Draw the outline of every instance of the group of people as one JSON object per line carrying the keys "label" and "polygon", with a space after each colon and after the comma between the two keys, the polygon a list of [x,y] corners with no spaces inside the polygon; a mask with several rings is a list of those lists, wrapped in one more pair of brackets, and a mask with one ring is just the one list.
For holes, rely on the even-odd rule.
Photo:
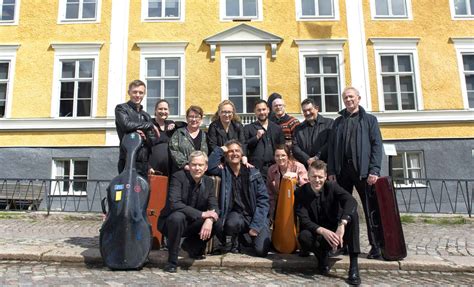
{"label": "group of people", "polygon": [[[125,133],[137,132],[146,140],[137,157],[137,170],[143,177],[150,173],[166,175],[170,177],[166,206],[161,212],[158,224],[159,230],[166,236],[169,255],[165,271],[176,272],[179,248],[185,249],[193,259],[204,259],[206,242],[215,235],[224,247],[230,238],[226,252],[240,252],[242,246],[252,247],[256,256],[266,257],[271,247],[271,231],[281,178],[295,178],[297,183],[294,209],[299,221],[299,234],[300,256],[308,256],[311,251],[317,258],[319,271],[323,275],[329,272],[328,257],[330,251],[342,248],[349,253],[350,265],[347,283],[360,284],[357,259],[360,252],[357,204],[351,194],[354,187],[359,194],[367,220],[369,198],[366,193],[369,185],[373,185],[379,177],[382,157],[382,141],[377,119],[362,108],[359,104],[361,98],[357,89],[350,87],[343,90],[342,99],[345,107],[335,121],[319,114],[319,106],[311,99],[305,99],[301,104],[304,121],[300,123],[296,118],[286,113],[284,99],[275,92],[266,100],[255,101],[254,112],[257,120],[245,126],[241,123],[233,103],[227,99],[221,102],[206,132],[200,129],[204,113],[199,106],[190,106],[186,112],[186,123],[169,121],[169,103],[165,100],[157,101],[154,120],[143,109],[141,104],[146,92],[145,82],[134,80],[128,87],[129,101],[116,107],[116,126],[120,141]],[[379,258],[382,254],[366,219],[371,249],[367,258]],[[119,173],[123,170],[125,155],[121,149],[118,167]],[[220,176],[220,187],[216,187],[210,176]],[[216,188],[221,188],[217,198]]]}

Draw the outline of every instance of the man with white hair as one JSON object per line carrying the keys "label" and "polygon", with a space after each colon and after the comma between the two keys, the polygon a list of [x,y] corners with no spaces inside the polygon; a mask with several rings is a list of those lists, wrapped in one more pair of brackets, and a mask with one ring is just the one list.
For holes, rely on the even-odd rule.
{"label": "man with white hair", "polygon": [[280,126],[283,132],[285,139],[285,143],[291,147],[292,141],[293,133],[296,127],[300,124],[299,120],[292,116],[287,114],[285,110],[285,103],[282,98],[278,98],[273,100],[271,108],[274,116],[269,119]]}

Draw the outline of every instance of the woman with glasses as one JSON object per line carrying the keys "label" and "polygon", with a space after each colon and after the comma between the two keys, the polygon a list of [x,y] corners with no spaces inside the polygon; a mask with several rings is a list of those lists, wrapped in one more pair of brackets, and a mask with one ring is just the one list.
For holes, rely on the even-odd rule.
{"label": "woman with glasses", "polygon": [[[229,100],[224,100],[218,105],[218,109],[211,119],[212,121],[208,129],[208,146],[210,153],[217,147],[224,146],[226,142],[233,139],[238,140],[242,144],[243,148],[243,153],[246,154],[245,149],[245,142],[244,131],[243,126],[240,121],[240,118],[236,112],[235,105]],[[243,163],[246,164],[248,159],[244,156],[242,159]]]}
{"label": "woman with glasses", "polygon": [[188,161],[188,157],[194,150],[200,150],[207,154],[208,154],[208,150],[206,134],[200,128],[203,116],[203,108],[193,105],[186,110],[186,116],[187,126],[177,129],[171,138],[169,147],[173,166],[172,170],[173,172],[181,169],[189,170]]}

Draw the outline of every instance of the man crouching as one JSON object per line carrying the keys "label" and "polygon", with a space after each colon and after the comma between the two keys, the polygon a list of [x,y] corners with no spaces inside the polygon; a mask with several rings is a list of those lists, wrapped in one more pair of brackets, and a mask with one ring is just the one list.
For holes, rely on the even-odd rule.
{"label": "man crouching", "polygon": [[217,200],[214,194],[214,181],[209,177],[205,175],[208,165],[208,157],[203,151],[195,151],[190,154],[188,161],[189,163],[189,171],[182,170],[173,174],[171,178],[166,205],[160,215],[158,222],[158,229],[167,237],[168,251],[168,262],[164,270],[173,273],[177,271],[177,264],[181,238],[186,237],[181,246],[184,250],[188,252],[190,257],[197,260],[204,259],[204,253],[207,241],[214,235],[215,229],[213,226],[219,224]]}
{"label": "man crouching", "polygon": [[308,176],[310,182],[295,190],[295,211],[299,219],[300,225],[300,232],[298,239],[303,252],[313,251],[318,260],[318,266],[319,272],[323,275],[327,275],[330,269],[328,262],[328,254],[331,249],[335,250],[346,242],[348,246],[350,260],[350,264],[347,282],[352,285],[357,285],[361,283],[358,267],[358,254],[360,253],[359,234],[359,227],[356,200],[346,191],[336,183],[327,181],[327,173],[326,164],[320,160],[316,160],[309,165]]}

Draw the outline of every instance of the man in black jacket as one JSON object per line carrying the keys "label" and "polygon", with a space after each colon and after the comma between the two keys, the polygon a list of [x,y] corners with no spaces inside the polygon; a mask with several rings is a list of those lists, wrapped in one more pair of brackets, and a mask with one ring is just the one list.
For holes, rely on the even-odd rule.
{"label": "man in black jacket", "polygon": [[285,143],[284,135],[280,126],[268,120],[269,109],[265,100],[259,100],[255,103],[254,110],[257,119],[258,120],[244,127],[244,132],[246,141],[247,149],[248,162],[259,170],[265,182],[269,166],[275,163],[274,160],[274,150],[277,145]]}
{"label": "man in black jacket", "polygon": [[[129,84],[128,93],[130,100],[125,103],[117,105],[115,109],[115,121],[117,133],[121,144],[123,136],[129,133],[136,132],[140,134],[144,140],[144,144],[137,154],[136,162],[137,172],[146,178],[148,169],[148,159],[151,145],[150,141],[153,136],[153,129],[159,135],[158,129],[153,125],[152,120],[149,114],[143,110],[141,103],[146,93],[146,84],[140,80],[134,80]],[[120,147],[120,152],[118,164],[118,172],[121,173],[125,167],[126,151]]]}
{"label": "man in black jacket", "polygon": [[376,206],[377,204],[375,197],[368,197],[369,186],[375,184],[380,174],[381,163],[382,159],[382,140],[377,118],[374,116],[365,112],[363,108],[359,106],[360,97],[358,90],[352,87],[347,87],[342,94],[344,104],[347,108],[339,112],[341,116],[336,119],[334,123],[329,146],[329,153],[328,172],[330,180],[336,180],[346,190],[352,193],[354,185],[361,200],[365,215],[367,227],[369,242],[372,247],[367,258],[372,259],[381,257],[380,247],[374,237],[368,216],[368,206]]}
{"label": "man in black jacket", "polygon": [[328,142],[333,120],[322,116],[318,114],[318,107],[313,100],[308,98],[304,100],[301,104],[302,111],[305,119],[295,130],[293,136],[293,144],[292,148],[294,157],[308,168],[311,163],[316,160],[319,159],[327,162],[328,154]]}
{"label": "man in black jacket", "polygon": [[300,232],[298,239],[303,252],[307,252],[312,251],[318,259],[318,269],[323,276],[329,273],[328,256],[329,250],[335,250],[347,242],[350,258],[350,264],[347,282],[352,285],[356,285],[361,283],[358,268],[358,254],[360,253],[359,234],[359,227],[357,211],[357,204],[355,200],[349,193],[339,186],[336,182],[326,181],[327,174],[326,165],[322,160],[316,160],[311,163],[308,172],[308,177],[310,182],[295,190],[295,212],[299,219],[300,225]]}
{"label": "man in black jacket", "polygon": [[215,194],[214,181],[209,177],[205,175],[208,165],[208,157],[203,151],[193,151],[189,157],[189,171],[185,170],[181,170],[173,174],[171,178],[167,200],[165,208],[161,212],[158,222],[158,229],[168,238],[168,262],[165,267],[165,271],[175,273],[177,269],[178,254],[181,240],[182,237],[186,237],[181,246],[184,250],[188,252],[190,257],[197,260],[204,259],[204,254],[206,243],[213,235],[216,229],[214,227],[218,219],[218,206]]}

